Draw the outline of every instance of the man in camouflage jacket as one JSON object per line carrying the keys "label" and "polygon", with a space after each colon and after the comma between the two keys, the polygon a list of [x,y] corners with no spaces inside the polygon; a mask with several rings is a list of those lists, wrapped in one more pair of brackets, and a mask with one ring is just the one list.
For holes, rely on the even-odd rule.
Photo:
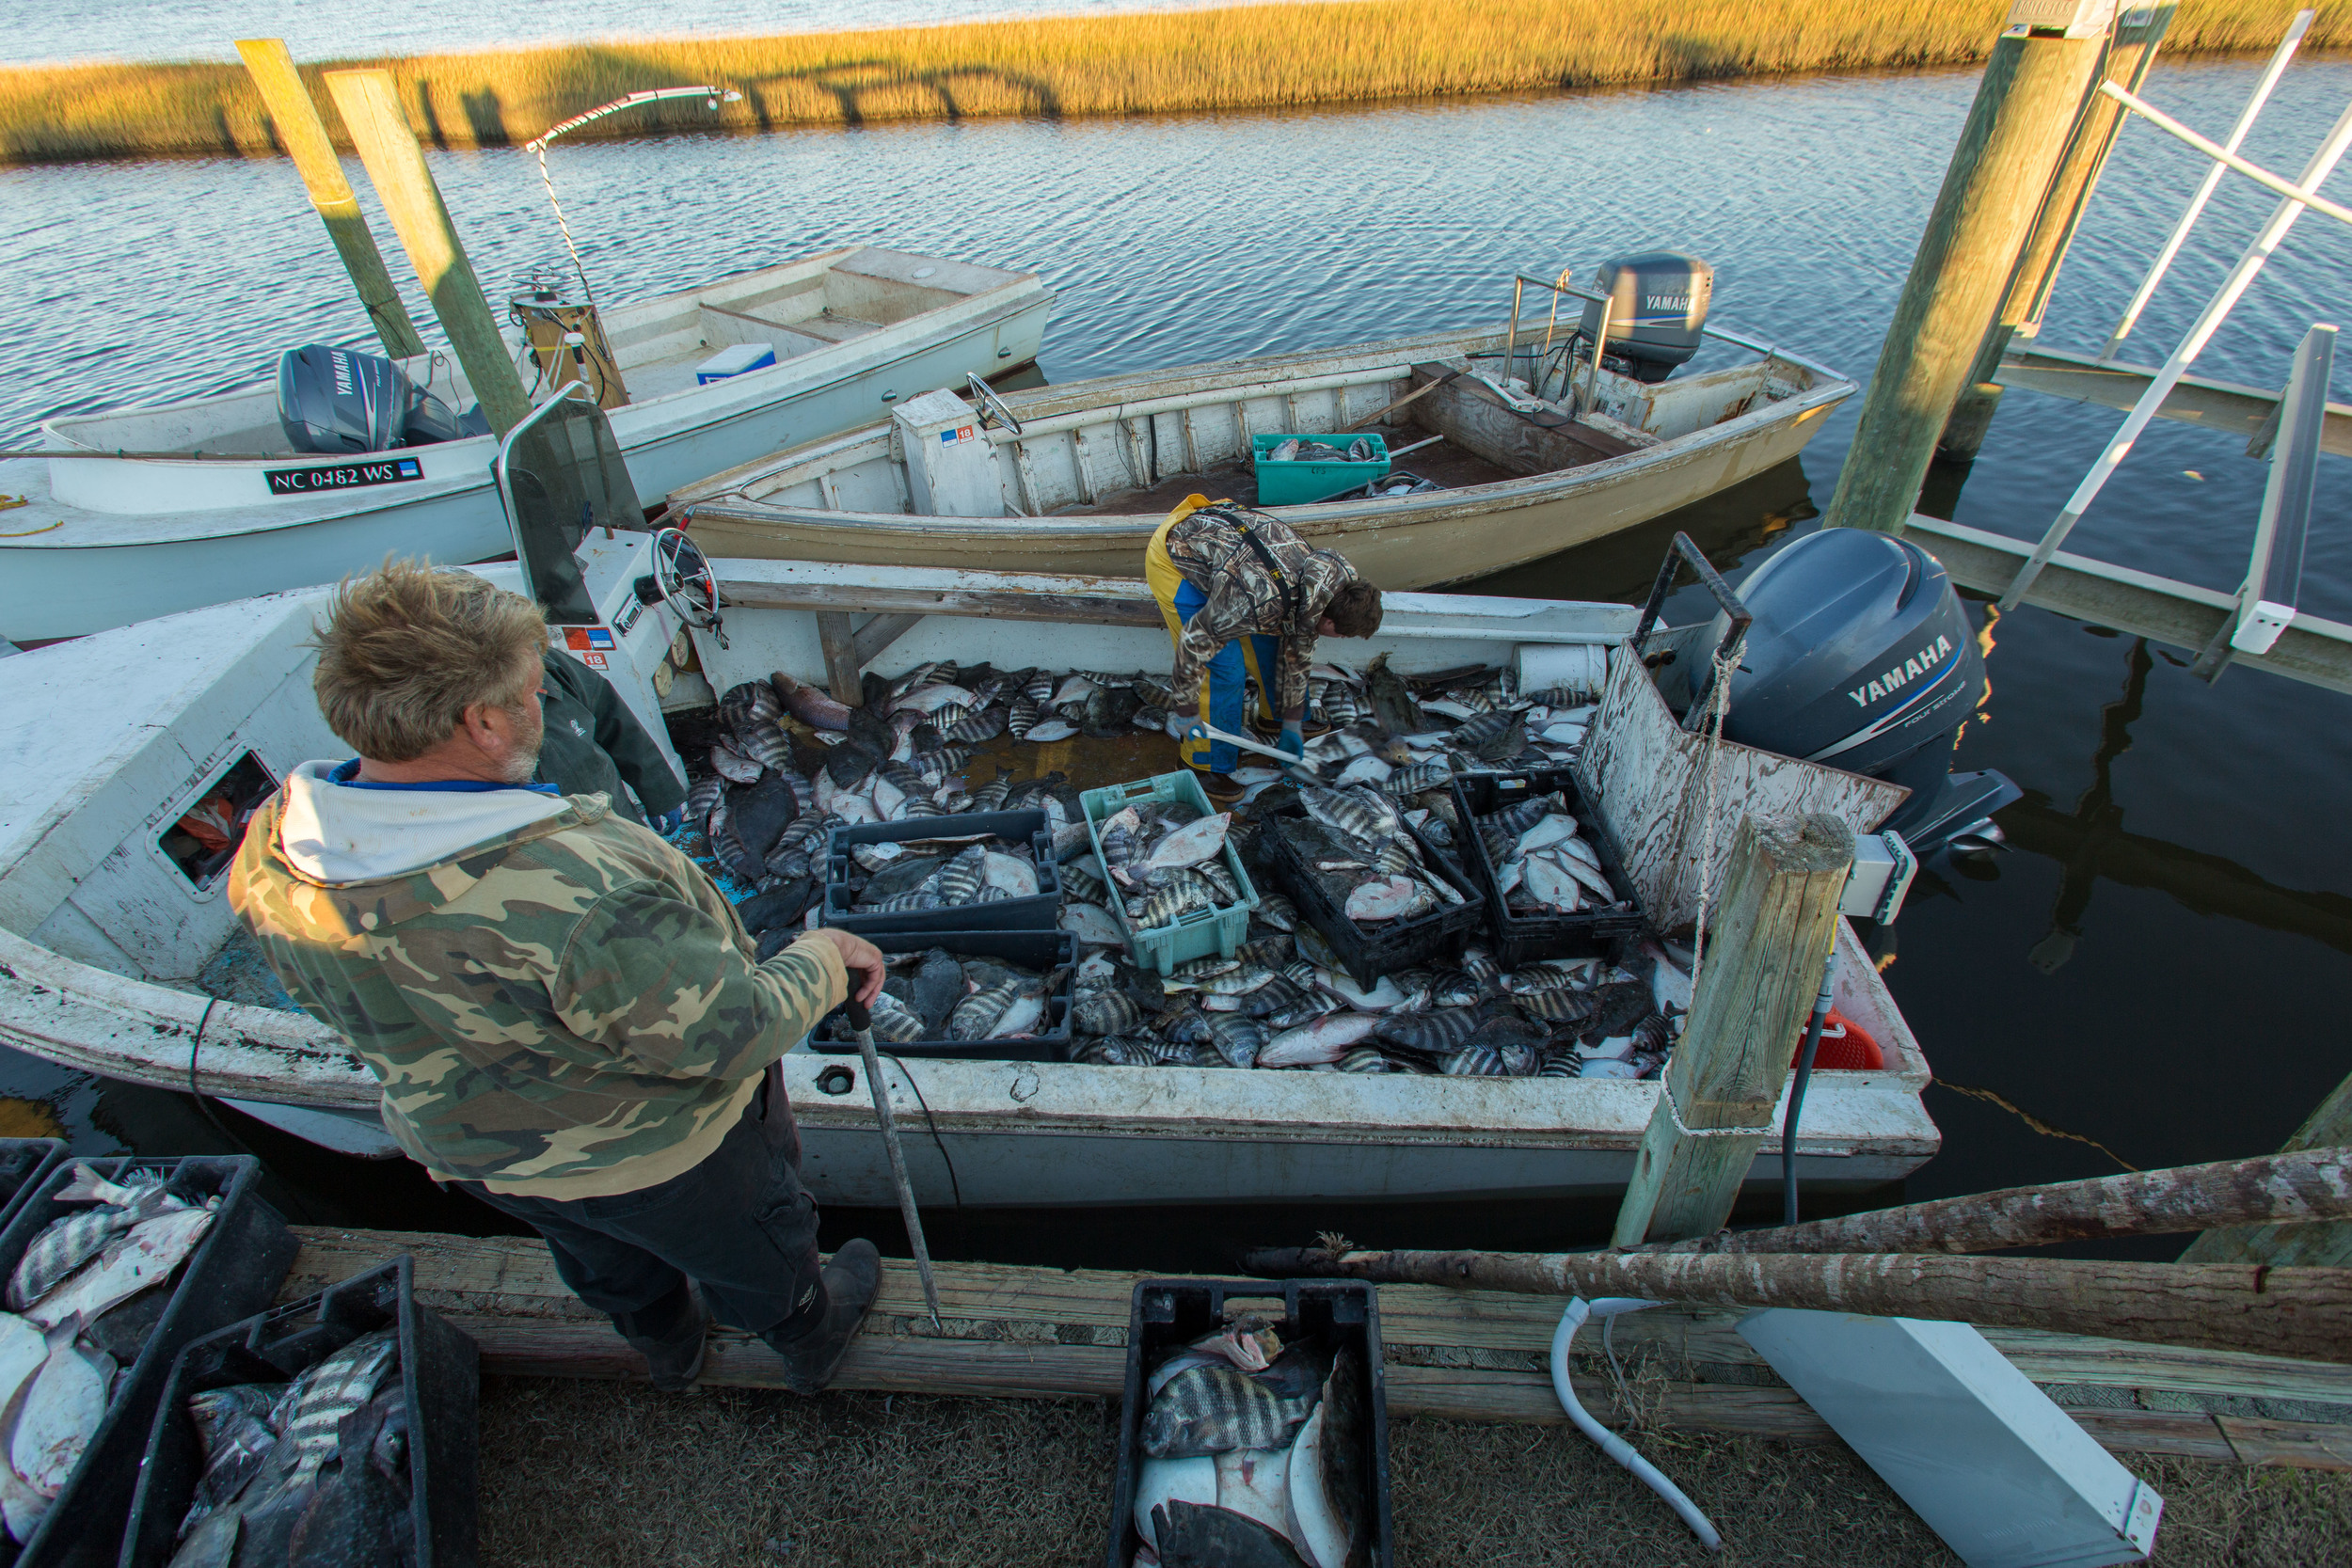
{"label": "man in camouflage jacket", "polygon": [[543,626],[534,605],[470,575],[400,562],[343,584],[319,637],[318,697],[331,728],[359,753],[349,761],[304,763],[253,818],[232,866],[228,896],[296,1002],[345,1036],[383,1083],[382,1118],[404,1148],[435,1174],[538,1229],[567,1284],[645,1354],[658,1386],[686,1389],[699,1373],[709,1314],[764,1337],[785,1360],[787,1385],[813,1393],[830,1378],[875,1291],[880,1265],[870,1243],[850,1242],[819,1269],[814,1201],[800,1185],[797,1132],[771,1064],[850,993],[879,990],[882,959],[868,942],[834,930],[812,931],[762,963],[729,903],[685,856],[596,794],[565,796],[531,782],[540,748]]}
{"label": "man in camouflage jacket", "polygon": [[[1147,546],[1146,573],[1175,646],[1171,689],[1182,701],[1197,692],[1200,721],[1230,734],[1239,733],[1245,717],[1244,673],[1257,682],[1261,709],[1248,716],[1261,733],[1292,756],[1302,756],[1310,672],[1319,636],[1369,637],[1383,619],[1379,590],[1360,581],[1351,564],[1335,552],[1312,548],[1283,522],[1267,514],[1195,495],[1172,511]],[[1180,743],[1181,760],[1202,774],[1204,790],[1220,806],[1240,796],[1241,788],[1230,777],[1239,751],[1228,742],[1190,738]]]}

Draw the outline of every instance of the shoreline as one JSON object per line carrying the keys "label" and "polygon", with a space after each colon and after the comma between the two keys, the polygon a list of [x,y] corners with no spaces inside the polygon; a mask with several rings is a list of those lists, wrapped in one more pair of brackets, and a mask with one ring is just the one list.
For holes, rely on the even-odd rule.
{"label": "shoreline", "polygon": [[[1304,108],[1532,91],[1633,87],[1831,71],[1960,68],[1982,61],[2008,9],[2007,0],[1637,0],[1608,8],[1584,0],[1328,0],[1324,4],[1050,17],[883,30],[560,46],[305,64],[302,71],[339,146],[349,147],[320,77],[327,70],[372,66],[390,71],[420,140],[445,149],[520,145],[568,117],[635,90],[711,82],[744,95],[713,113],[694,101],[658,104],[576,132],[580,139],[695,131],[755,132],[976,119],[1090,119],[1225,110]],[[277,156],[275,133],[244,70],[231,62],[0,68],[0,164],[22,165],[163,156]],[[2266,0],[2184,0],[2161,59],[2269,51],[2294,9]],[[2323,5],[2303,55],[2352,48],[2352,4]]]}

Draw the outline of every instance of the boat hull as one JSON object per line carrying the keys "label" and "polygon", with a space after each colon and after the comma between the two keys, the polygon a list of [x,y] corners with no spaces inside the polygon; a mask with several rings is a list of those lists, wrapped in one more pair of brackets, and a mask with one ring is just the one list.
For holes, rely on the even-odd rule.
{"label": "boat hull", "polygon": [[[26,495],[29,505],[8,514],[13,531],[39,531],[0,542],[1,632],[19,643],[78,636],[210,604],[327,582],[397,554],[458,564],[491,560],[512,551],[512,536],[489,473],[497,441],[481,436],[436,450],[423,484],[355,491],[349,505],[324,507],[304,498],[165,515],[125,514],[60,505],[51,499],[45,471],[72,461],[0,463],[0,490]],[[868,420],[914,389],[961,382],[966,373],[994,374],[1035,359],[1053,298],[1039,286],[963,315],[937,334],[891,351],[887,359],[813,367],[809,375],[780,374],[772,396],[668,406],[660,402],[612,411],[612,429],[644,503],[652,507],[680,485],[783,443],[818,439]],[[140,464],[139,484],[168,484],[184,472],[212,483],[225,466],[244,470],[258,498],[267,488],[262,470],[294,464],[289,458],[265,465]]]}

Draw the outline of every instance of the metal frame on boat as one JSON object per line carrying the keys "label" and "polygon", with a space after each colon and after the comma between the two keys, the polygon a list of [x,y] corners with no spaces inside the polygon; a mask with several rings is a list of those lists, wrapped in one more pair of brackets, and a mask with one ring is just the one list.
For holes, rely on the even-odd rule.
{"label": "metal frame on boat", "polygon": [[[307,639],[323,590],[199,609],[11,659],[13,700],[0,721],[0,1042],[107,1077],[230,1097],[298,1132],[306,1111],[373,1124],[377,1083],[340,1037],[301,1014],[243,1000],[230,967],[235,924],[216,879],[198,886],[158,845],[181,816],[248,753],[277,778],[304,759],[342,753],[311,700]],[[885,1069],[922,1201],[999,1205],[1538,1196],[1620,1189],[1661,1092],[1656,1081],[1454,1078],[925,1060]],[[659,736],[660,708],[778,668],[815,682],[828,674],[823,617],[867,635],[866,663],[890,673],[939,657],[1032,664],[1048,637],[1057,665],[1152,669],[1168,650],[1144,585],[1113,578],[722,560],[714,563],[727,599],[724,644],[635,594],[654,545],[628,532],[580,548],[589,594],[613,637],[607,673]],[[1837,1006],[1883,1042],[1884,1069],[1815,1076],[1796,1170],[1807,1187],[1895,1180],[1933,1154],[1939,1138],[1919,1100],[1929,1069],[1898,1008],[1847,931]],[[1381,652],[1402,672],[1506,662],[1529,646],[1620,643],[1634,628],[1631,606],[1395,594],[1377,640],[1329,644],[1327,656],[1353,662]],[[888,1172],[855,1061],[795,1052],[783,1063],[813,1191],[828,1202],[889,1202]],[[1846,775],[1756,752],[1724,776],[1750,779],[1775,761],[1832,810]],[[1765,1141],[1755,1180],[1777,1181],[1778,1144]],[[1736,823],[1742,797],[1726,788],[1721,809]],[[483,571],[518,583],[517,567]]]}
{"label": "metal frame on boat", "polygon": [[1002,502],[991,515],[925,515],[908,474],[908,436],[895,421],[875,424],[772,455],[672,493],[672,502],[711,556],[1137,576],[1147,538],[1187,487],[1225,496],[1258,433],[1328,434],[1367,422],[1450,370],[1456,373],[1397,414],[1451,441],[1502,479],[1401,497],[1348,498],[1281,509],[1286,522],[1313,544],[1343,551],[1369,579],[1390,590],[1443,586],[1541,558],[1688,505],[1796,456],[1854,384],[1818,363],[1776,348],[1744,363],[1652,384],[1598,368],[1570,400],[1564,357],[1554,399],[1532,396],[1529,376],[1549,388],[1549,367],[1516,328],[1438,333],[1349,348],[1256,358],[1035,388],[1004,396],[1020,427],[985,427]]}
{"label": "metal frame on boat", "polygon": [[[24,498],[0,545],[0,634],[20,641],[76,636],[206,604],[331,580],[395,551],[454,563],[493,559],[512,546],[488,474],[496,435],[345,457],[294,452],[278,426],[274,385],[216,397],[49,420],[41,429],[56,456],[0,463],[0,490]],[[603,313],[604,335],[634,399],[609,415],[644,503],[756,452],[844,429],[920,390],[976,372],[991,376],[1034,360],[1053,297],[1038,276],[871,246],[847,246],[700,287],[612,307]],[[694,367],[714,349],[750,341],[769,344],[775,365],[698,385]],[[456,406],[469,395],[462,375],[438,353],[402,362],[414,382]],[[330,474],[326,489],[281,492],[287,474]]]}

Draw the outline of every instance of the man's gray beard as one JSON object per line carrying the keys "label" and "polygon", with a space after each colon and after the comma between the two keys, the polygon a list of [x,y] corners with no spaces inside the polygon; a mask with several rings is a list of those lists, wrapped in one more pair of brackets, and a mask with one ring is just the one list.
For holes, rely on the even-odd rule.
{"label": "man's gray beard", "polygon": [[536,771],[539,751],[536,747],[526,756],[519,756],[510,759],[502,773],[503,783],[512,785],[527,785],[532,782]]}

